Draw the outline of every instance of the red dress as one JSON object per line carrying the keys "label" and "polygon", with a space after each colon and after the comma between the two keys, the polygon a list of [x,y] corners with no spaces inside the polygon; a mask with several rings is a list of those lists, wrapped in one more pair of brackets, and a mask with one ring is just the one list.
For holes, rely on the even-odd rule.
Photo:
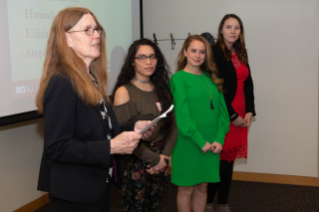
{"label": "red dress", "polygon": [[[235,127],[232,122],[231,122],[229,131],[225,138],[223,149],[220,156],[222,160],[226,160],[229,162],[233,161],[238,158],[247,158],[247,145],[248,127]],[[247,78],[249,74],[249,71],[246,65],[241,62],[238,58],[235,52],[231,60],[235,68],[237,76],[237,88],[235,96],[231,104],[234,110],[244,119],[246,113],[245,108],[244,82]]]}

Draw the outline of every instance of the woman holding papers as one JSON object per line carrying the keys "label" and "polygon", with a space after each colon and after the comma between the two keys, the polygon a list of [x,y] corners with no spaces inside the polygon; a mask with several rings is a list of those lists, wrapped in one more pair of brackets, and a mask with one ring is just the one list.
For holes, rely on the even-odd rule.
{"label": "woman holding papers", "polygon": [[224,148],[221,154],[220,169],[220,183],[208,185],[208,191],[207,208],[212,208],[212,205],[215,193],[218,191],[218,204],[214,206],[216,211],[231,212],[227,204],[233,170],[234,161],[239,158],[247,158],[247,145],[248,127],[250,124],[251,117],[256,115],[255,110],[254,102],[253,83],[248,62],[247,52],[245,47],[244,32],[243,24],[239,17],[233,14],[229,14],[224,16],[220,23],[218,30],[218,40],[216,44],[212,46],[214,57],[219,73],[219,77],[224,80],[223,88],[224,92],[224,95],[231,123],[229,131],[225,139]]}
{"label": "woman holding papers", "polygon": [[[168,109],[172,105],[173,97],[168,86],[169,78],[169,68],[161,51],[153,42],[147,39],[142,39],[136,41],[130,46],[127,57],[120,73],[113,92],[114,100],[114,110],[120,124],[142,120],[152,120]],[[122,187],[122,211],[159,211],[159,204],[162,198],[167,181],[168,168],[171,152],[175,145],[177,134],[175,120],[173,113],[167,113],[167,118],[162,119],[157,125],[153,134],[150,138],[141,140],[140,145],[134,150],[133,155],[126,157],[126,162],[123,186]]]}
{"label": "woman holding papers", "polygon": [[178,130],[178,139],[172,154],[172,183],[178,185],[177,204],[178,210],[182,212],[204,212],[206,204],[206,194],[207,184],[211,182],[219,182],[219,164],[220,154],[225,136],[229,128],[229,118],[222,91],[222,80],[217,78],[218,73],[213,59],[210,45],[202,36],[194,35],[186,39],[178,56],[177,65],[177,72],[172,77],[170,83],[172,93],[174,97],[174,108]]}
{"label": "woman holding papers", "polygon": [[[86,212],[91,211],[102,212],[109,211],[110,183],[112,179],[117,183],[121,183],[124,166],[120,154],[131,154],[142,136],[138,132],[147,125],[150,121],[131,123],[124,125],[118,125],[114,112],[107,98],[106,52],[105,47],[105,32],[94,14],[86,8],[68,8],[59,12],[53,21],[48,41],[43,74],[41,79],[39,91],[36,98],[36,104],[40,113],[43,113],[44,121],[44,147],[38,184],[38,190],[49,192],[51,207],[53,212]],[[120,133],[124,130],[128,131],[133,129],[136,131]],[[144,134],[145,138],[151,134]]]}

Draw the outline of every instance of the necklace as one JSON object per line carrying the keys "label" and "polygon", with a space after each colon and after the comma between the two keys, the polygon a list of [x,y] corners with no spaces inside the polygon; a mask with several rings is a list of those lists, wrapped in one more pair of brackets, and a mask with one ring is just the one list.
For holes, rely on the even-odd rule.
{"label": "necklace", "polygon": [[134,75],[134,80],[135,80],[140,83],[145,84],[146,84],[150,83],[150,79],[147,81],[143,81],[139,79],[135,76]]}
{"label": "necklace", "polygon": [[211,87],[208,82],[206,78],[205,74],[203,74],[205,78],[205,80],[208,86],[208,88],[201,82],[197,75],[196,74],[196,79],[201,83],[207,92],[210,97],[210,108],[213,109],[214,109],[213,103],[212,100],[211,91]]}

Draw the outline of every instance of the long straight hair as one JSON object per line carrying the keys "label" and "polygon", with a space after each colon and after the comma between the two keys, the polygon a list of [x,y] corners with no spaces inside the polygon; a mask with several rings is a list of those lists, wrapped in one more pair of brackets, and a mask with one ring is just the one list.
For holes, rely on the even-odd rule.
{"label": "long straight hair", "polygon": [[195,40],[200,41],[205,45],[205,51],[206,53],[205,60],[201,66],[200,67],[201,70],[206,72],[210,74],[211,81],[217,85],[218,85],[218,90],[222,92],[222,86],[223,80],[217,78],[218,74],[218,72],[214,59],[212,50],[210,45],[205,38],[199,35],[190,35],[185,41],[181,50],[180,51],[178,55],[177,62],[177,71],[183,70],[186,67],[187,63],[187,59],[184,54],[184,50],[188,51],[187,50],[191,43],[191,42]]}
{"label": "long straight hair", "polygon": [[218,28],[218,39],[216,44],[221,46],[222,49],[224,53],[226,59],[228,62],[231,58],[231,51],[228,49],[224,40],[223,34],[221,32],[223,28],[225,21],[230,18],[233,18],[237,20],[240,26],[240,34],[239,38],[233,45],[234,48],[237,53],[238,59],[243,63],[246,65],[248,64],[248,60],[246,48],[245,49],[244,29],[243,24],[241,20],[237,15],[233,14],[226,14],[221,21]]}
{"label": "long straight hair", "polygon": [[[44,95],[51,77],[62,74],[67,76],[71,82],[75,91],[83,102],[92,105],[97,105],[102,98],[107,98],[107,85],[106,62],[105,33],[102,26],[98,21],[95,15],[89,10],[85,8],[75,7],[71,7],[60,11],[54,19],[51,28],[49,36],[44,64],[43,68],[43,72],[40,83],[40,87],[36,97],[36,103],[39,113],[43,113],[43,101]],[[100,56],[93,61],[90,66],[90,71],[96,78],[98,84],[98,88],[92,83],[91,76],[87,72],[87,68],[84,62],[76,53],[73,49],[68,46],[65,33],[71,29],[85,14],[89,14],[93,16],[98,28],[103,29],[100,39]]]}

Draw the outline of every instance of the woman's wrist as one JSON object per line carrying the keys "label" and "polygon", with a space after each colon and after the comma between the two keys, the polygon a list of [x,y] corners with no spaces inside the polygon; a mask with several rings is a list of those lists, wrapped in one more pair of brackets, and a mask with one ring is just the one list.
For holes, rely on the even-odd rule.
{"label": "woman's wrist", "polygon": [[115,152],[115,150],[113,146],[112,145],[113,141],[112,143],[113,139],[111,139],[110,142],[110,154],[114,154]]}
{"label": "woman's wrist", "polygon": [[233,121],[237,119],[238,115],[236,112],[235,114],[234,114],[230,117],[230,121]]}

